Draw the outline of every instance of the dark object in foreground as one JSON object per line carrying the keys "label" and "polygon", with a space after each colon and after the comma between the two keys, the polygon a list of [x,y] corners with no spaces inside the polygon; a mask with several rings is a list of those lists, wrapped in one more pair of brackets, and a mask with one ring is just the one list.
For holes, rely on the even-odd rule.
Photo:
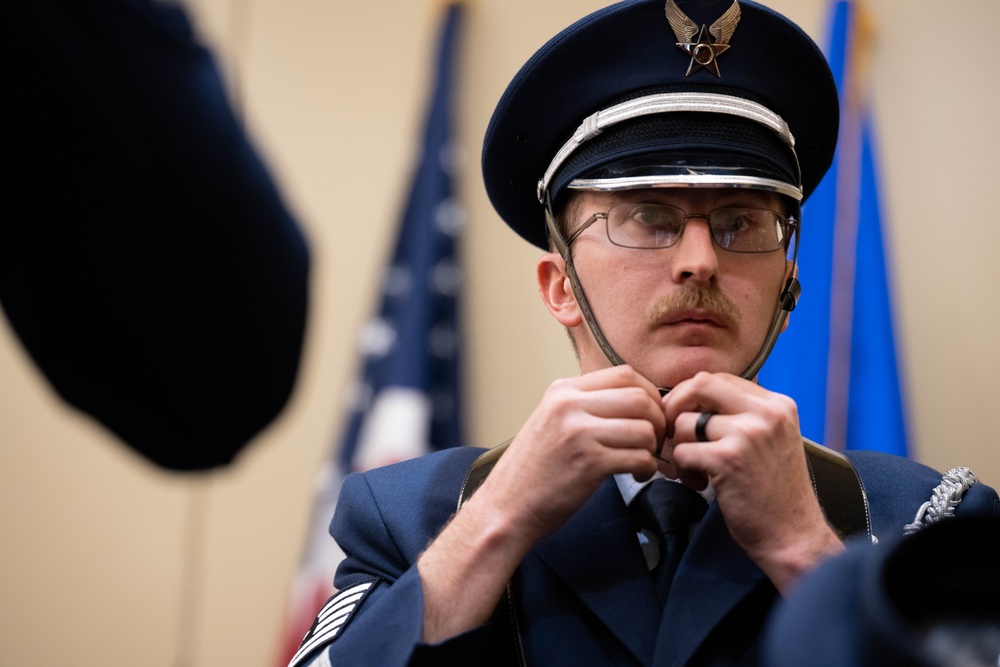
{"label": "dark object in foreground", "polygon": [[305,326],[308,264],[307,244],[228,105],[218,72],[208,52],[196,43],[181,8],[138,0],[79,3],[72,0],[15,0],[3,34],[11,91],[9,212],[0,226],[0,299],[14,330],[56,391],[69,403],[95,417],[139,453],[163,467],[190,471],[224,465],[282,410],[294,384]]}

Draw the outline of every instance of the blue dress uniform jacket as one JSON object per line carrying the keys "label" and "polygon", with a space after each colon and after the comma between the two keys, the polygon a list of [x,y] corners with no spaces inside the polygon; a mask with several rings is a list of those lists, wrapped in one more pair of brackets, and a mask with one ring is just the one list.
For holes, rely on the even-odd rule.
{"label": "blue dress uniform jacket", "polygon": [[[519,612],[525,657],[528,665],[750,665],[758,663],[758,644],[767,613],[779,595],[771,583],[730,537],[717,504],[713,503],[694,534],[661,615],[631,519],[615,482],[610,477],[561,530],[536,544],[513,577],[512,588]],[[470,464],[484,450],[461,447],[346,478],[330,532],[348,556],[338,570],[335,585],[342,591],[368,582],[372,584],[322,652],[332,665],[507,664],[513,636],[495,621],[436,646],[420,644],[424,600],[415,560],[454,514],[461,486]],[[850,456],[863,480],[871,507],[873,533],[884,538],[899,534],[942,477],[930,468],[899,457],[869,452],[851,452]],[[996,491],[982,484],[970,489],[957,513],[1000,512]]]}

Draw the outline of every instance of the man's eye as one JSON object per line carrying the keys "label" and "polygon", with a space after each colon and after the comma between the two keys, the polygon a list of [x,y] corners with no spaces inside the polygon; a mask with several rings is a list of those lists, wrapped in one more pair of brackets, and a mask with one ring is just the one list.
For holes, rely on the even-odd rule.
{"label": "man's eye", "polygon": [[722,231],[732,232],[744,230],[749,226],[745,217],[743,216],[732,216],[723,219],[722,222],[719,226]]}
{"label": "man's eye", "polygon": [[763,222],[764,212],[744,209],[727,209],[725,210],[717,211],[713,218],[713,225],[718,231],[725,232],[739,232],[762,228]]}
{"label": "man's eye", "polygon": [[676,225],[674,220],[667,210],[657,206],[640,206],[633,209],[630,216],[631,220],[643,226],[652,227],[669,228]]}

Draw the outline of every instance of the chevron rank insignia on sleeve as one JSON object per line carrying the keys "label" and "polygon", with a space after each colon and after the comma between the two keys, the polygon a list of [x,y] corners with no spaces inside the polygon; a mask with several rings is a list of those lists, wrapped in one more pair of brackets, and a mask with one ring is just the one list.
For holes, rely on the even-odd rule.
{"label": "chevron rank insignia on sleeve", "polygon": [[301,667],[312,657],[315,651],[332,642],[348,623],[367,596],[379,581],[378,576],[368,581],[354,585],[338,592],[328,600],[319,612],[310,629],[306,634],[298,650],[289,663],[289,667]]}

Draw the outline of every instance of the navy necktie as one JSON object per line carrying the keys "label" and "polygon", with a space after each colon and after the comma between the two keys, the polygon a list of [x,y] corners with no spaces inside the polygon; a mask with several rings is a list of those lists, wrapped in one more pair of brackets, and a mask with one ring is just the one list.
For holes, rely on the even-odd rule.
{"label": "navy necktie", "polygon": [[675,573],[688,543],[692,524],[702,518],[707,508],[707,503],[697,492],[679,483],[660,478],[647,485],[634,500],[632,504],[643,526],[660,535],[660,561],[652,571],[657,595],[661,603],[665,602]]}

